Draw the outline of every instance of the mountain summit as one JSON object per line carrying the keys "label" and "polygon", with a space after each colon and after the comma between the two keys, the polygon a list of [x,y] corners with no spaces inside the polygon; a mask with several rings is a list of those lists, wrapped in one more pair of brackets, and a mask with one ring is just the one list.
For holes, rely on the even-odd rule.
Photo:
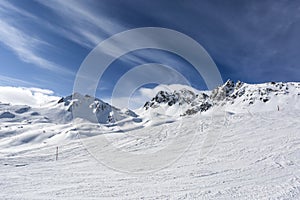
{"label": "mountain summit", "polygon": [[296,83],[292,82],[288,83],[278,83],[272,82],[260,84],[249,84],[239,81],[235,83],[231,80],[227,80],[224,84],[211,91],[202,92],[196,93],[191,90],[185,89],[174,90],[173,92],[165,91],[159,91],[153,99],[145,103],[144,108],[145,111],[152,110],[150,111],[155,111],[155,109],[162,108],[166,111],[172,109],[172,107],[179,107],[183,110],[178,115],[182,116],[195,114],[199,112],[205,112],[214,108],[220,108],[237,111],[240,111],[244,109],[265,110],[279,109],[279,107],[289,103],[292,104],[300,101],[300,83]]}
{"label": "mountain summit", "polygon": [[66,110],[73,113],[73,117],[76,117],[85,119],[92,122],[105,124],[106,123],[114,123],[114,122],[122,120],[129,117],[137,117],[137,116],[133,111],[126,109],[127,110],[122,110],[111,105],[97,98],[89,96],[90,95],[82,95],[78,93],[73,93],[75,94],[65,97],[61,98],[58,102],[58,104],[63,104],[66,108]]}

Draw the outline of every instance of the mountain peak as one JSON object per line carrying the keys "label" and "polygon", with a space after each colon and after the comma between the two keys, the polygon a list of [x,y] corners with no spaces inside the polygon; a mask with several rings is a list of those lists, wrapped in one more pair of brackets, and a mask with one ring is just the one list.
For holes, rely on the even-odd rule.
{"label": "mountain peak", "polygon": [[79,93],[75,93],[66,97],[62,97],[58,102],[58,104],[63,104],[66,108],[66,110],[73,113],[74,117],[77,117],[85,119],[92,122],[98,122],[103,124],[108,123],[119,121],[127,117],[136,117],[137,115],[132,111],[127,109],[127,110],[123,112],[120,109],[113,106],[95,97],[93,97],[89,95],[83,95]]}
{"label": "mountain peak", "polygon": [[239,81],[236,83],[229,79],[222,85],[211,91],[210,96],[208,92],[194,92],[187,89],[179,90],[175,90],[172,92],[161,91],[150,101],[143,106],[145,110],[151,109],[155,110],[155,109],[163,106],[165,111],[166,109],[171,108],[175,105],[181,106],[182,111],[180,115],[191,115],[200,112],[204,112],[214,107],[223,107],[224,109],[241,110],[250,107],[258,110],[263,109],[267,110],[277,108],[277,105],[281,104],[283,98],[285,102],[295,102],[300,96],[300,83],[276,83],[274,82],[258,84],[249,84]]}

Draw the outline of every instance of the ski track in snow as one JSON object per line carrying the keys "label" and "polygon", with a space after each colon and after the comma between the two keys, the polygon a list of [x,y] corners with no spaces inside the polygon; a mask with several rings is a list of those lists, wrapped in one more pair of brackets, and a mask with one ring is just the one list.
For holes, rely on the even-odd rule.
{"label": "ski track in snow", "polygon": [[[161,126],[143,128],[136,131],[144,136],[137,140],[133,135],[122,135],[118,133],[112,133],[113,144],[129,152],[154,150],[167,142],[169,136],[173,134],[180,134],[184,137],[194,138],[192,145],[175,163],[161,170],[145,174],[122,173],[108,168],[97,161],[85,148],[75,130],[81,125],[67,124],[63,125],[39,123],[35,124],[9,123],[0,123],[0,199],[160,199],[300,199],[300,135],[299,110],[292,111],[273,111],[249,114],[234,114],[226,122],[222,116],[214,116],[212,123],[208,118],[196,116],[184,118],[181,125],[179,121],[163,125],[165,129],[169,131],[169,135],[158,132],[149,135],[147,131]],[[83,124],[82,132],[94,129],[92,124]],[[24,136],[24,140],[29,139],[30,145],[16,143]],[[58,161],[55,161],[55,147],[59,145],[59,152]],[[41,138],[36,134],[44,129],[47,134]],[[15,138],[15,146],[11,146],[12,142],[11,138]],[[200,127],[204,122],[203,133]],[[40,141],[48,142],[40,144]]]}

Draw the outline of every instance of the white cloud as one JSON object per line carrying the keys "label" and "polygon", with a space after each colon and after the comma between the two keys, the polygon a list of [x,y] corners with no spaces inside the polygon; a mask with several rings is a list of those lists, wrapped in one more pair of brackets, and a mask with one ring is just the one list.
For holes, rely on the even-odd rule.
{"label": "white cloud", "polygon": [[47,95],[52,95],[55,93],[53,91],[48,89],[34,88],[26,88],[29,90],[35,93],[39,93]]}
{"label": "white cloud", "polygon": [[28,105],[34,107],[41,106],[48,102],[52,100],[58,100],[59,98],[60,97],[53,96],[53,91],[45,89],[35,88],[12,87],[9,86],[0,86],[0,102],[3,103],[9,103],[13,105]]}

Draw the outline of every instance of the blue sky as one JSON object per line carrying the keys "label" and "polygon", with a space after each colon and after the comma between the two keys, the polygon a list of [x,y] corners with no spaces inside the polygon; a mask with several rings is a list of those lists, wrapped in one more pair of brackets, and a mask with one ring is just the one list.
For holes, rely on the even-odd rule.
{"label": "blue sky", "polygon": [[[162,27],[177,30],[191,37],[197,41],[205,48],[220,70],[223,80],[230,79],[253,83],[272,81],[300,81],[300,72],[299,68],[300,58],[300,1],[276,1],[270,0],[260,1],[232,0],[228,1],[216,0],[186,0],[154,0],[150,1],[142,0],[105,0],[97,1],[87,0],[65,1],[57,0],[48,1],[44,0],[13,0],[7,1],[1,0],[0,8],[0,85],[44,88],[53,90],[56,95],[67,95],[72,93],[73,83],[76,73],[85,57],[100,42],[115,34],[129,29],[141,27]],[[186,61],[173,54],[159,50],[145,49],[127,54],[116,60],[106,72],[100,84],[97,96],[105,98],[110,94],[115,82],[127,71],[135,66],[151,62],[166,64],[183,73],[196,89],[206,89],[203,81]]]}

